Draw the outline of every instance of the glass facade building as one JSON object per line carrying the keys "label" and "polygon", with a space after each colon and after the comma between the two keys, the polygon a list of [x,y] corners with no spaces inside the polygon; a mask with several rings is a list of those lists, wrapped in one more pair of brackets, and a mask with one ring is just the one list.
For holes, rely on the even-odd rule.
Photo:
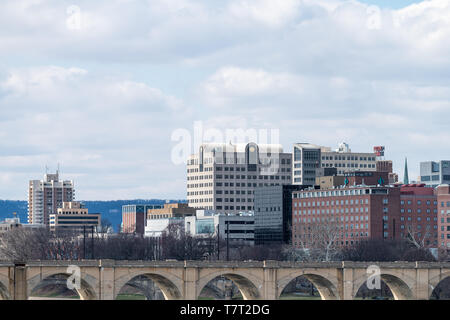
{"label": "glass facade building", "polygon": [[292,192],[302,190],[307,186],[295,185],[285,185],[281,186],[274,186],[260,187],[255,189],[255,245],[270,244],[289,244],[292,238],[291,234],[292,218]]}

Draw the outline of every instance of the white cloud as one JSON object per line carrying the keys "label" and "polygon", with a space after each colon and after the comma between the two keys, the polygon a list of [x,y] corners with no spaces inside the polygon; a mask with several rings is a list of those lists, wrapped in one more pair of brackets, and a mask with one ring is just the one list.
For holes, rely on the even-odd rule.
{"label": "white cloud", "polygon": [[246,0],[240,0],[238,1],[233,1],[229,6],[229,10],[232,16],[239,20],[244,20],[251,19],[266,24],[271,27],[278,27],[289,23],[295,15],[300,4],[300,1],[296,0],[285,0],[280,2],[276,2],[268,0],[254,0],[250,1]]}
{"label": "white cloud", "polygon": [[422,160],[447,158],[448,140],[439,135],[447,130],[450,113],[450,60],[450,1],[438,0],[426,1],[398,10],[382,8],[379,12],[357,1],[323,0],[288,0],[280,2],[261,0],[199,1],[195,0],[147,1],[120,0],[78,1],[82,19],[79,31],[67,27],[67,9],[74,1],[3,0],[0,5],[0,163],[3,167],[0,180],[8,183],[0,187],[0,198],[18,198],[25,194],[27,179],[41,176],[44,166],[60,162],[68,176],[76,177],[80,196],[86,198],[157,197],[185,197],[185,167],[170,164],[171,132],[177,128],[185,128],[191,132],[194,120],[204,120],[205,127],[223,130],[230,128],[279,128],[284,150],[290,150],[293,142],[308,141],[333,147],[343,139],[355,150],[371,151],[372,145],[385,144],[401,174],[404,156],[408,154],[411,170]]}

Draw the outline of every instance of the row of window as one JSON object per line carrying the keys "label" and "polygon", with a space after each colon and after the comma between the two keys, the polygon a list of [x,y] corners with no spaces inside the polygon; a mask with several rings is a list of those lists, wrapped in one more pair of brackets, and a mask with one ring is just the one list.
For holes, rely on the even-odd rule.
{"label": "row of window", "polygon": [[[294,198],[312,198],[323,197],[338,196],[359,195],[371,194],[371,190],[374,191],[371,189],[346,189],[344,190],[320,191],[312,192],[304,192],[306,191],[298,192],[294,192],[292,196]],[[386,190],[386,194],[387,192],[386,188],[382,190]]]}
{"label": "row of window", "polygon": [[213,183],[202,183],[198,184],[187,184],[187,188],[189,189],[190,188],[202,188],[213,187]]}
{"label": "row of window", "polygon": [[221,206],[216,206],[216,210],[253,210],[253,206]]}
{"label": "row of window", "polygon": [[216,194],[235,194],[233,193],[240,194],[246,194],[251,195],[249,194],[254,194],[254,191],[252,190],[246,190],[248,191],[242,190],[216,190]]}
{"label": "row of window", "polygon": [[245,199],[246,198],[216,198],[216,202],[253,202],[253,199],[249,198]]}
{"label": "row of window", "polygon": [[[401,221],[405,221],[405,217],[403,216],[401,216],[400,219]],[[431,221],[431,217],[426,217],[426,221]],[[411,217],[407,217],[407,221],[412,221],[412,218]],[[417,221],[421,221],[422,219],[421,217],[417,217]],[[437,217],[435,217],[434,216],[433,221],[437,221]]]}
{"label": "row of window", "polygon": [[[409,208],[408,210],[407,208],[407,213],[412,213],[415,211]],[[403,208],[401,208],[400,211],[401,213],[405,213],[405,209]],[[417,213],[422,213],[422,209],[417,209]],[[431,213],[431,209],[426,209],[426,213]],[[433,209],[433,213],[437,213],[437,209]]]}
{"label": "row of window", "polygon": [[[217,183],[216,186],[221,187],[243,187],[241,188],[248,187],[256,187],[256,183],[246,185],[245,183],[236,183],[236,185],[233,183]],[[207,184],[188,184],[187,187],[188,189],[195,188],[211,187],[213,185]],[[268,186],[278,186],[281,184],[279,183],[259,183],[258,185],[259,187]],[[193,192],[189,192],[186,194],[190,195],[194,195]]]}
{"label": "row of window", "polygon": [[266,186],[281,185],[278,183],[274,183],[270,184],[266,183],[250,183],[244,184],[246,183],[242,183],[236,182],[238,183],[228,182],[216,182],[216,187],[232,187],[236,186],[237,187],[255,187],[260,186],[258,187]]}
{"label": "row of window", "polygon": [[322,160],[340,160],[363,161],[374,161],[377,159],[374,157],[369,157],[347,156],[335,155],[334,157],[332,156],[322,156]]}
{"label": "row of window", "polygon": [[[254,175],[253,176],[251,175],[246,176],[244,175],[235,175],[237,176],[231,175],[226,175],[216,174],[216,179],[240,179],[257,180],[258,178],[258,176]],[[259,179],[260,180],[280,180],[280,176],[278,175],[259,175]],[[285,177],[289,177],[290,179],[290,176],[281,176],[281,180],[282,179]]]}
{"label": "row of window", "polygon": [[[330,222],[337,221],[342,221],[340,222],[349,221],[367,221],[369,220],[369,216],[367,215],[363,215],[365,216],[346,216],[336,217],[336,219],[333,217],[327,218],[329,217],[317,217],[317,221],[319,221],[321,220],[322,222],[327,221],[332,221]],[[301,214],[300,212],[299,216],[304,215],[302,216],[306,216],[306,213]],[[296,219],[294,214],[294,220]],[[316,219],[314,216],[312,219]],[[297,218],[298,220],[302,218]],[[313,220],[314,222],[316,221],[314,220]]]}
{"label": "row of window", "polygon": [[206,195],[213,194],[213,190],[208,190],[204,191],[197,191],[189,192],[188,190],[187,194],[188,196],[201,195]]}
{"label": "row of window", "polygon": [[[407,199],[406,204],[410,205],[412,205],[412,200],[408,200]],[[422,200],[417,200],[417,205],[422,205]],[[429,200],[425,201],[426,205],[431,205],[431,201]],[[405,204],[405,200],[401,200],[400,203],[402,205],[404,205]],[[437,205],[438,202],[437,201],[433,201],[433,204],[436,205]],[[450,206],[450,202],[448,202],[449,205],[447,206]]]}
{"label": "row of window", "polygon": [[359,164],[359,165],[356,163],[333,163],[335,164],[329,163],[322,163],[322,167],[333,168],[340,168],[344,167],[351,168],[374,168],[376,167],[375,164]]}
{"label": "row of window", "polygon": [[[296,208],[298,203],[298,207],[312,207],[341,205],[349,205],[368,204],[369,202],[367,198],[363,199],[362,198],[360,199],[353,199],[347,200],[349,199],[343,200],[338,201],[340,200],[333,201],[335,200],[327,201],[308,202],[296,201],[294,203],[294,208],[295,206]],[[383,204],[388,204],[387,199],[383,199]]]}
{"label": "row of window", "polygon": [[202,175],[198,176],[188,176],[187,179],[188,181],[197,180],[204,180],[213,179],[213,175]]}

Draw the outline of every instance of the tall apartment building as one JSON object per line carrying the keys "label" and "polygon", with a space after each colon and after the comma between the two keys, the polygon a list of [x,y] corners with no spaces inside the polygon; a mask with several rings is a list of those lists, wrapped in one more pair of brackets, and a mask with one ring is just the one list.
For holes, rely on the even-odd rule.
{"label": "tall apartment building", "polygon": [[[318,236],[315,232],[322,233],[327,230],[329,236],[337,246],[345,246],[352,245],[362,240],[375,239],[399,239],[413,236],[415,240],[429,247],[437,247],[437,201],[432,188],[428,188],[423,185],[410,185],[406,186],[355,186],[316,190],[293,191],[293,228],[292,242],[295,247],[301,248],[308,245],[308,241]],[[330,237],[334,234],[335,238]]]}
{"label": "tall apartment building", "polygon": [[298,143],[294,144],[293,167],[293,184],[302,185],[314,185],[316,177],[321,175],[321,170],[332,168],[336,168],[337,174],[340,175],[354,171],[376,171],[376,156],[375,152],[367,153],[352,152],[347,143],[341,143],[336,150],[332,151],[330,147],[325,147],[307,143]]}
{"label": "tall apartment building", "polygon": [[253,143],[241,144],[202,144],[199,148],[199,153],[190,156],[187,162],[187,198],[190,207],[211,210],[215,210],[219,213],[236,213],[254,210],[254,191],[256,187],[263,186],[291,184],[292,154],[283,152],[281,145],[265,145]]}
{"label": "tall apartment building", "polygon": [[450,184],[450,161],[446,160],[442,160],[437,162],[432,161],[422,162],[420,164],[420,182],[432,187],[436,187],[442,184]]}
{"label": "tall apartment building", "polygon": [[56,213],[58,208],[62,208],[63,202],[69,202],[74,200],[75,196],[74,184],[73,181],[63,180],[65,181],[59,181],[59,171],[54,174],[46,174],[43,180],[33,180],[29,181],[28,198],[28,224],[40,224],[49,225],[49,217],[51,213]]}

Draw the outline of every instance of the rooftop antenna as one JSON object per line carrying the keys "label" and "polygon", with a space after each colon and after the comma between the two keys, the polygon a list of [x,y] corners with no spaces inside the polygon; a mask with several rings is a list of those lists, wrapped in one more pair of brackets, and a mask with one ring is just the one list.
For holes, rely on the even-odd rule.
{"label": "rooftop antenna", "polygon": [[46,174],[48,174],[48,165],[46,165],[45,168]]}
{"label": "rooftop antenna", "polygon": [[60,168],[60,164],[58,162],[57,168],[57,172],[55,172],[59,175]]}

